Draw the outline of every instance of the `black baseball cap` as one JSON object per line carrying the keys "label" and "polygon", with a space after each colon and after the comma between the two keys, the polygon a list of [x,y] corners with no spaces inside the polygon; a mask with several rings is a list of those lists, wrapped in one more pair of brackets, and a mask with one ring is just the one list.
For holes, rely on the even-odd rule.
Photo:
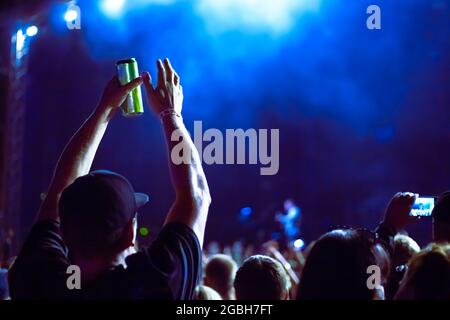
{"label": "black baseball cap", "polygon": [[149,201],[148,195],[141,193],[135,193],[131,184],[126,178],[119,174],[106,170],[97,170],[78,178],[63,191],[59,203],[59,210],[63,234],[82,245],[93,245],[98,241],[103,241],[106,243],[117,233],[128,225],[135,216],[138,210]]}

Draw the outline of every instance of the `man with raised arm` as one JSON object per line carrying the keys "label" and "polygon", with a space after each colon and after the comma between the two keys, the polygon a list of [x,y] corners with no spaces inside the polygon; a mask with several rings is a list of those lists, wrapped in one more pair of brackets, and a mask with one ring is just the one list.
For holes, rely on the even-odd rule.
{"label": "man with raised arm", "polygon": [[[197,152],[181,118],[183,95],[179,77],[170,64],[169,59],[157,60],[158,74],[157,87],[153,87],[150,75],[146,74],[121,87],[116,76],[109,82],[98,106],[69,142],[59,160],[47,195],[39,211],[38,218],[10,271],[10,289],[12,299],[191,299],[201,272],[201,248],[210,200],[208,185]],[[160,118],[164,130],[169,152],[169,163],[176,198],[168,214],[163,228],[153,243],[139,252],[135,252],[137,210],[149,200],[147,195],[135,192],[129,181],[119,174],[103,170],[89,172],[96,151],[110,121],[130,91],[144,82],[151,108]],[[176,164],[172,163],[170,156],[173,145],[172,136],[182,140],[185,150],[190,156],[189,160]]]}

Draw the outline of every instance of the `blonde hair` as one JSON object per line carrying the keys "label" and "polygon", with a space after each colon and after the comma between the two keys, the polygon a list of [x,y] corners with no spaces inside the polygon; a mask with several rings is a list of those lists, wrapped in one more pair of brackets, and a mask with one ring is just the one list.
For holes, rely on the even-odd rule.
{"label": "blonde hair", "polygon": [[421,249],[417,242],[407,235],[397,234],[394,239],[394,247],[392,261],[394,266],[405,264],[413,257],[420,252]]}
{"label": "blonde hair", "polygon": [[435,300],[450,299],[450,244],[446,243],[442,244],[432,243],[410,260],[408,265],[408,269],[401,283],[396,299],[404,300]]}

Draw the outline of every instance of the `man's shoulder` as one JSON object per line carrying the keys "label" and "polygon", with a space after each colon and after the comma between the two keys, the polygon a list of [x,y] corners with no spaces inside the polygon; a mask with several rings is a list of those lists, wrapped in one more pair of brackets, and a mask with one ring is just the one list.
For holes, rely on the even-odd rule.
{"label": "man's shoulder", "polygon": [[48,219],[46,220],[40,220],[34,224],[25,241],[18,255],[18,260],[31,259],[36,260],[43,260],[47,259],[54,260],[54,258],[68,264],[67,252],[67,248],[62,238],[60,231],[60,224],[55,220]]}
{"label": "man's shoulder", "polygon": [[172,292],[168,284],[167,276],[155,267],[144,262],[145,252],[140,252],[130,255],[127,259],[127,269],[120,265],[106,272],[91,283],[83,287],[79,296],[83,299],[128,299],[138,300],[143,299],[173,299]]}

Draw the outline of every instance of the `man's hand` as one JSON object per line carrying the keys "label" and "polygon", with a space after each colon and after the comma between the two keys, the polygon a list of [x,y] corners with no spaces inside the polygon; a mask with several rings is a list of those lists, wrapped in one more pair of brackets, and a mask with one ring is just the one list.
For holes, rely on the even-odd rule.
{"label": "man's hand", "polygon": [[407,223],[411,220],[409,214],[415,201],[418,196],[418,194],[407,192],[399,192],[392,198],[386,210],[384,221],[388,226],[395,228],[397,231],[405,227]]}
{"label": "man's hand", "polygon": [[119,81],[117,76],[114,76],[108,83],[105,88],[101,99],[97,109],[101,112],[108,111],[115,113],[124,101],[131,90],[140,85],[143,81],[142,77],[138,77],[127,84],[122,86]]}
{"label": "man's hand", "polygon": [[[169,212],[165,221],[166,224],[173,222],[181,223],[191,228],[196,234],[202,246],[208,211],[211,200],[209,189],[198,152],[188,132],[180,115],[182,107],[183,95],[180,79],[172,67],[167,57],[164,62],[157,60],[158,74],[158,82],[156,88],[153,87],[151,76],[147,73],[143,73],[143,78],[149,103],[153,112],[160,117],[165,135],[166,142],[168,147],[170,173],[176,197]],[[183,145],[183,154],[189,155],[187,161],[180,163],[173,163],[171,155],[172,149],[180,143]]]}
{"label": "man's hand", "polygon": [[158,70],[158,79],[156,88],[153,87],[151,75],[147,71],[142,75],[147,93],[148,100],[151,107],[152,111],[158,115],[165,110],[172,110],[178,114],[181,114],[183,98],[182,86],[180,84],[180,78],[172,67],[169,60],[166,58],[163,63],[160,59],[156,62]]}
{"label": "man's hand", "polygon": [[99,145],[108,125],[109,121],[118,109],[118,108],[125,100],[128,93],[134,88],[142,83],[142,78],[138,77],[126,85],[121,86],[116,76],[110,80],[105,89],[99,104],[95,110],[81,126],[68,143],[60,157],[57,165],[46,197],[39,210],[38,219],[43,220],[48,219],[59,220],[58,205],[59,199],[64,189],[69,185],[77,178],[89,172],[94,158]]}

